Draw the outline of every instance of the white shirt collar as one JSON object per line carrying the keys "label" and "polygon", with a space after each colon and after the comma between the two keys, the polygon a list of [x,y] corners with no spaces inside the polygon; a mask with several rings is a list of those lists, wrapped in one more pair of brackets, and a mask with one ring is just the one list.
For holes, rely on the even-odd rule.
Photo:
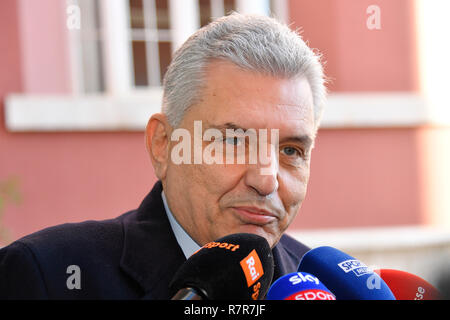
{"label": "white shirt collar", "polygon": [[201,248],[189,235],[177,221],[173,215],[169,207],[168,206],[164,191],[162,191],[161,196],[162,197],[165,209],[167,215],[173,232],[174,232],[176,239],[184,254],[187,259],[194,253]]}

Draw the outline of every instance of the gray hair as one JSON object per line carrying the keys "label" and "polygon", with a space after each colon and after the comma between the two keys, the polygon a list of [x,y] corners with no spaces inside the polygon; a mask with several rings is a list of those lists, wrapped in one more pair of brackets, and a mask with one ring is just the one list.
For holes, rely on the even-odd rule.
{"label": "gray hair", "polygon": [[275,77],[291,79],[300,76],[305,76],[308,81],[312,91],[314,108],[314,116],[316,131],[319,126],[325,102],[326,92],[324,77],[319,55],[309,48],[298,33],[287,26],[270,17],[232,13],[232,14],[215,20],[192,35],[175,53],[163,81],[164,90],[162,112],[166,115],[171,126],[176,128],[183,118],[186,111],[198,101],[201,89],[204,85],[204,72],[207,66],[211,61],[219,59],[231,62],[243,69]]}

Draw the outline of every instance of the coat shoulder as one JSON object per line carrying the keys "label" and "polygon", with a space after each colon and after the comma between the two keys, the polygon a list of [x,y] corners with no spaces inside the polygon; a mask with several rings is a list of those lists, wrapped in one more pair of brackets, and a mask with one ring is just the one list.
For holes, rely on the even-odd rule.
{"label": "coat shoulder", "polygon": [[[43,229],[19,239],[0,250],[0,283],[0,298],[3,294],[8,298],[42,299],[57,297],[77,298],[77,295],[81,295],[85,290],[67,290],[66,281],[70,274],[71,266],[75,265],[80,268],[82,276],[82,286],[87,285],[94,281],[105,281],[113,279],[116,275],[120,261],[123,245],[123,230],[122,219],[126,214],[114,219],[98,221],[92,220],[75,223],[67,223]],[[27,292],[22,292],[26,286]]]}
{"label": "coat shoulder", "polygon": [[123,235],[121,217],[115,219],[105,220],[91,220],[74,223],[67,223],[46,228],[26,236],[16,241],[28,247],[36,254],[44,254],[48,251],[48,254],[61,253],[62,251],[75,253],[79,251],[85,253],[94,250],[101,254],[100,250],[113,247],[118,248],[113,244],[118,244],[123,242]]}

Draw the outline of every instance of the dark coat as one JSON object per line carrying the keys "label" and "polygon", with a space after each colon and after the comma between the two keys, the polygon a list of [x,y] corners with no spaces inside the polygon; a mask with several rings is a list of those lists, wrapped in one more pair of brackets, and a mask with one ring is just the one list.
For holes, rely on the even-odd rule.
{"label": "dark coat", "polygon": [[[79,223],[69,223],[48,228],[21,238],[0,250],[0,299],[170,299],[173,293],[169,291],[168,285],[177,270],[186,259],[173,233],[166,214],[161,196],[162,184],[158,181],[137,210],[130,211],[114,219],[99,221],[87,221]],[[280,241],[273,249],[275,265],[274,279],[291,272],[295,272],[302,256],[309,248],[284,234]],[[74,274],[71,265],[79,266],[81,288],[68,289],[67,280]]]}

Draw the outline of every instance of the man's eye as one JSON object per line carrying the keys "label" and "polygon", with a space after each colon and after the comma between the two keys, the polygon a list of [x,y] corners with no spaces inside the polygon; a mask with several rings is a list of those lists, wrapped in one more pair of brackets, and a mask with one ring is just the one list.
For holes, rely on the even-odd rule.
{"label": "man's eye", "polygon": [[225,138],[224,140],[227,144],[231,144],[236,146],[241,144],[242,143],[241,138],[237,137],[227,137],[229,138]]}
{"label": "man's eye", "polygon": [[282,150],[283,153],[288,156],[301,156],[301,152],[299,152],[296,148],[292,147],[284,147]]}

